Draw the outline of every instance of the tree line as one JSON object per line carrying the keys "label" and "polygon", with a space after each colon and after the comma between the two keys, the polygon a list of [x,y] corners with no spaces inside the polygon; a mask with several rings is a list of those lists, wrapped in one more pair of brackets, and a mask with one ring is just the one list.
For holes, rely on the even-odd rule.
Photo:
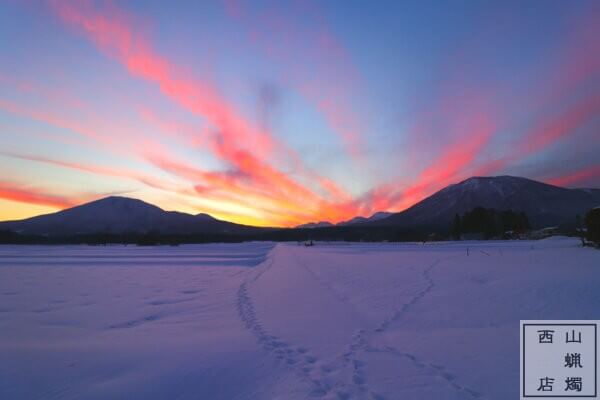
{"label": "tree line", "polygon": [[452,235],[455,240],[459,240],[463,234],[482,234],[485,239],[495,238],[493,237],[506,238],[506,234],[521,234],[530,230],[531,228],[528,218],[524,212],[517,212],[510,210],[504,210],[488,209],[481,207],[477,207],[461,216],[456,214],[454,218],[452,229]]}
{"label": "tree line", "polygon": [[[21,234],[9,231],[0,231],[0,244],[81,244],[98,245],[121,244],[146,245],[174,245],[196,243],[235,243],[247,241],[323,241],[380,242],[384,241],[397,242],[460,239],[467,234],[480,234],[484,239],[513,237],[526,232],[531,229],[526,213],[509,210],[499,210],[477,207],[461,215],[455,215],[454,220],[435,226],[426,226],[406,228],[390,226],[338,226],[318,228],[303,228],[267,229],[235,234],[222,233],[168,234],[156,232],[111,234],[102,233],[62,236],[50,236]],[[583,221],[587,229],[578,228],[570,233],[573,235],[583,235],[591,242],[600,246],[600,207],[588,211]]]}

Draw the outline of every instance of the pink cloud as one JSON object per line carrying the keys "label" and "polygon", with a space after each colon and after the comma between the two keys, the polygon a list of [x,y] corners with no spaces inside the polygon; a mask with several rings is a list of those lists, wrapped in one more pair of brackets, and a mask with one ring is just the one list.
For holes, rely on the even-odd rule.
{"label": "pink cloud", "polygon": [[46,206],[62,209],[71,207],[77,204],[77,201],[66,197],[48,193],[42,190],[18,185],[14,183],[2,182],[0,180],[0,198],[13,201]]}
{"label": "pink cloud", "polygon": [[558,186],[571,186],[591,179],[600,177],[600,165],[593,165],[595,166],[588,167],[575,171],[569,173],[564,175],[554,177],[547,180],[546,181],[551,184]]}

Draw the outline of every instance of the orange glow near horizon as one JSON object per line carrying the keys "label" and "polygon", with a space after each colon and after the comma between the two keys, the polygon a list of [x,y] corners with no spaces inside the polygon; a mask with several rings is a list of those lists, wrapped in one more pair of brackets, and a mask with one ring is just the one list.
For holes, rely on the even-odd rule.
{"label": "orange glow near horizon", "polygon": [[[4,41],[0,48],[15,55],[0,61],[0,220],[17,219],[57,211],[114,194],[141,199],[167,210],[210,214],[217,218],[243,224],[288,227],[321,220],[336,223],[382,211],[400,212],[447,186],[475,175],[519,175],[563,186],[598,186],[600,177],[597,164],[600,105],[600,23],[600,8],[593,4],[565,14],[559,25],[554,14],[545,22],[552,40],[544,46],[535,45],[536,31],[528,38],[518,10],[506,9],[506,23],[514,27],[501,35],[471,19],[478,40],[461,40],[451,19],[435,29],[450,31],[432,40],[432,32],[411,26],[379,26],[367,36],[335,12],[342,5],[305,2],[267,5],[227,0],[222,4],[158,4],[142,7],[137,2],[47,0],[35,8],[15,2],[0,5],[10,17],[6,28],[17,42]],[[391,34],[414,39],[419,47],[387,40]],[[534,57],[512,55],[516,45],[530,46]],[[43,47],[30,41],[43,36]],[[390,18],[375,12],[372,18]],[[196,24],[190,17],[207,20]]]}

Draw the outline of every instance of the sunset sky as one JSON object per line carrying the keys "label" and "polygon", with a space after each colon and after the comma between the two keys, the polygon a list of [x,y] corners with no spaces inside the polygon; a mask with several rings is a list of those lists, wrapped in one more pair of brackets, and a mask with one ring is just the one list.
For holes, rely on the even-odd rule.
{"label": "sunset sky", "polygon": [[54,211],[114,194],[138,198],[170,210],[209,214],[225,220],[254,225],[289,226],[316,220],[340,221],[384,210],[400,211],[449,184],[474,175],[519,175],[567,187],[600,187],[600,3],[596,1],[378,1],[272,1],[57,1],[8,0],[0,2],[0,220],[17,219]]}

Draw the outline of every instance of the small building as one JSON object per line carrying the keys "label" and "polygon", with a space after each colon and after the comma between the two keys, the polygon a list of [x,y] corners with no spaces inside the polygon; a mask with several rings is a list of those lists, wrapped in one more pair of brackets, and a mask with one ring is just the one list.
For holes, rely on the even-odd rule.
{"label": "small building", "polygon": [[558,235],[560,232],[558,227],[547,227],[540,229],[531,231],[530,236],[531,239],[542,239],[553,236]]}

